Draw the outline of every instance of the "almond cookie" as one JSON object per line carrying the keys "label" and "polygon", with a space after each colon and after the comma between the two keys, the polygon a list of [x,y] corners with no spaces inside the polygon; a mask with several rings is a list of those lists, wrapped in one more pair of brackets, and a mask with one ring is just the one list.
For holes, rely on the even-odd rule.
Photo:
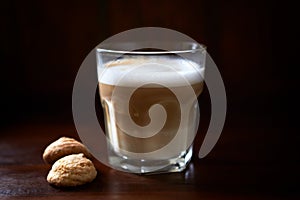
{"label": "almond cookie", "polygon": [[50,184],[61,187],[66,187],[77,186],[85,184],[90,182],[94,180],[97,174],[97,172],[92,162],[84,156],[85,155],[81,153],[79,154],[75,154],[66,156],[56,161],[53,165],[47,177],[47,180]]}
{"label": "almond cookie", "polygon": [[43,160],[47,163],[52,164],[57,160],[67,155],[74,154],[83,153],[86,157],[91,158],[91,155],[87,148],[81,143],[72,138],[64,137],[62,137],[60,138],[49,145],[45,150],[43,154]]}

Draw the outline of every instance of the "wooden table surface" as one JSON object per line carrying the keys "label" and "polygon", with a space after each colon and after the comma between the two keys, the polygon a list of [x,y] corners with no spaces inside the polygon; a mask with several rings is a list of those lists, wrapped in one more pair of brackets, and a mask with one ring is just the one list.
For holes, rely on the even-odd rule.
{"label": "wooden table surface", "polygon": [[[41,157],[44,149],[49,143],[61,136],[69,136],[78,138],[75,131],[73,124],[44,123],[37,123],[29,122],[5,128],[1,130],[0,150],[0,199],[105,199],[202,199],[280,199],[295,198],[295,193],[284,192],[288,187],[284,182],[285,179],[281,176],[281,168],[276,162],[264,163],[256,162],[250,163],[242,160],[237,151],[228,149],[228,154],[233,155],[230,159],[222,158],[222,144],[224,147],[224,142],[220,141],[217,145],[216,152],[201,160],[194,156],[192,161],[186,171],[179,173],[175,173],[155,175],[138,175],[121,172],[108,168],[95,161],[95,164],[98,171],[98,177],[91,183],[80,187],[69,189],[56,188],[48,184],[46,180],[46,176],[51,166],[44,163]],[[230,137],[229,130],[227,136]],[[298,166],[293,166],[297,170]],[[240,159],[235,159],[235,156]]]}

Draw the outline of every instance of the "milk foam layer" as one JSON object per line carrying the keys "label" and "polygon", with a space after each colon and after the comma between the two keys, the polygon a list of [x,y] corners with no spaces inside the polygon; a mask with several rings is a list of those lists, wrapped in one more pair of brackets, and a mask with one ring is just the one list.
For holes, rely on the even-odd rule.
{"label": "milk foam layer", "polygon": [[204,67],[200,66],[194,62],[176,58],[175,59],[151,57],[149,58],[129,58],[112,61],[106,64],[104,68],[98,67],[98,79],[100,83],[105,84],[123,86],[131,87],[133,86],[152,83],[162,84],[169,87],[175,87],[189,84],[193,84],[201,82],[204,80]]}

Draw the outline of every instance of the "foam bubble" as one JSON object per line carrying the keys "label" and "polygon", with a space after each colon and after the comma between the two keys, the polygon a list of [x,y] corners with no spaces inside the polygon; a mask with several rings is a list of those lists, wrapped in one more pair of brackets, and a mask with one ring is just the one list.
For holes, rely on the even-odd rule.
{"label": "foam bubble", "polygon": [[204,78],[204,67],[200,66],[194,62],[178,58],[174,59],[164,58],[153,58],[129,58],[113,61],[106,63],[105,67],[98,67],[98,78],[99,82],[105,84],[131,87],[137,85],[146,84],[151,82],[161,84],[172,87],[186,85],[187,83],[192,84],[202,82]]}

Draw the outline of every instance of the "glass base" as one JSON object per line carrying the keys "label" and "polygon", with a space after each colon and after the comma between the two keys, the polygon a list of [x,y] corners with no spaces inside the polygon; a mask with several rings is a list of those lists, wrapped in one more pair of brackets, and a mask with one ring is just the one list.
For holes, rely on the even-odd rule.
{"label": "glass base", "polygon": [[187,166],[191,159],[192,155],[192,147],[189,148],[189,149],[181,153],[178,157],[170,158],[171,159],[156,160],[132,159],[125,156],[120,156],[113,153],[109,157],[109,161],[112,166],[117,169],[123,171],[132,173],[143,174],[156,174],[160,173],[179,172],[183,171]]}

